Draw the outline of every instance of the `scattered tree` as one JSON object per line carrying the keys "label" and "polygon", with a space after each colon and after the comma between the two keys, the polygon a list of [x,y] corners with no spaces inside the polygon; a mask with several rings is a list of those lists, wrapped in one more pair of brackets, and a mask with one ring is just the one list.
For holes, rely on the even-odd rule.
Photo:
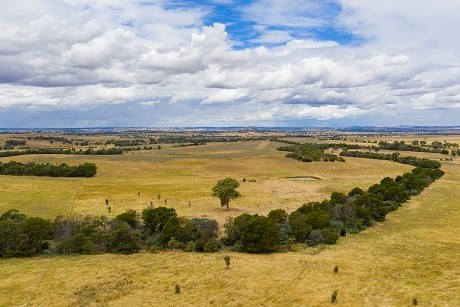
{"label": "scattered tree", "polygon": [[225,179],[218,181],[216,185],[212,188],[212,196],[218,197],[219,198],[221,203],[221,207],[227,206],[226,207],[228,211],[229,209],[229,204],[231,199],[235,199],[242,196],[241,195],[236,189],[240,186],[237,180],[230,178],[225,178]]}

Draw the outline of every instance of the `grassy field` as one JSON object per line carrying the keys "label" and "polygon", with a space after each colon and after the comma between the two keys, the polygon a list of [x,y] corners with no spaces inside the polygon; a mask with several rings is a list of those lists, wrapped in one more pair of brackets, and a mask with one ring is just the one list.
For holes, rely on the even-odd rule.
{"label": "grassy field", "polygon": [[[0,183],[0,213],[14,208],[26,214],[52,218],[59,214],[79,213],[115,216],[130,208],[140,211],[152,202],[154,206],[165,205],[176,208],[180,216],[206,216],[223,222],[227,216],[235,216],[245,212],[267,214],[271,209],[282,208],[291,212],[306,202],[327,199],[333,191],[347,192],[357,186],[364,188],[378,182],[386,176],[394,177],[412,168],[383,161],[348,158],[346,163],[304,163],[291,159],[284,158],[285,153],[275,150],[281,144],[264,141],[256,142],[220,143],[201,146],[176,148],[167,146],[160,150],[136,152],[120,156],[88,156],[42,155],[19,156],[11,158],[0,158],[0,162],[12,160],[23,162],[42,162],[77,164],[87,161],[96,163],[98,167],[97,177],[91,178],[55,178],[2,176]],[[240,190],[243,196],[230,204],[231,210],[227,211],[220,207],[219,199],[211,197],[211,188],[219,180],[227,177],[235,178],[241,182]],[[286,177],[315,176],[322,179],[315,181],[298,181]],[[112,211],[109,215],[105,201],[108,197]],[[243,178],[256,180],[256,182],[242,182]]]}
{"label": "grassy field", "polygon": [[[324,248],[300,248],[294,252],[259,255],[231,253],[231,269],[226,271],[223,256],[228,253],[204,254],[177,252],[165,252],[154,254],[47,257],[0,260],[0,306],[65,306],[69,305],[92,306],[188,306],[223,306],[321,306],[330,304],[332,291],[338,290],[338,306],[410,306],[415,296],[421,306],[460,306],[460,271],[457,260],[460,253],[460,189],[460,165],[458,160],[442,163],[446,175],[401,208],[387,216],[387,221],[356,235],[348,235],[335,245]],[[326,198],[332,190],[347,191],[355,186],[366,187],[387,176],[395,176],[409,170],[408,166],[385,161],[347,158],[347,163],[305,163],[283,158],[283,153],[275,151],[277,143],[246,142],[235,144],[216,144],[186,148],[173,148],[124,156],[102,157],[33,156],[15,157],[22,161],[30,161],[79,163],[89,160],[96,162],[100,170],[97,177],[88,179],[63,179],[1,176],[0,184],[1,194],[0,211],[14,207],[26,213],[49,217],[59,213],[77,212],[98,214],[107,212],[102,201],[109,196],[117,215],[127,208],[142,209],[152,199],[156,205],[164,204],[164,197],[168,197],[168,204],[176,207],[180,215],[193,216],[205,215],[222,221],[225,216],[244,212],[265,213],[277,207],[294,209],[306,201]],[[231,203],[233,210],[227,212],[219,207],[217,200],[210,197],[210,189],[217,180],[226,176],[238,178],[256,179],[255,183],[241,183],[242,198]],[[321,177],[320,181],[294,181],[285,177],[310,175]],[[181,285],[181,294],[174,294],[175,284]],[[336,264],[340,267],[338,275],[331,272]],[[155,197],[159,192],[163,196],[159,202]]]}
{"label": "grassy field", "polygon": [[[415,296],[422,306],[459,306],[460,272],[457,259],[460,252],[460,207],[458,203],[460,192],[457,188],[460,177],[460,166],[457,162],[443,165],[447,174],[420,195],[395,212],[390,214],[387,221],[356,235],[350,235],[339,240],[339,244],[323,249],[302,249],[294,252],[265,255],[254,255],[231,253],[231,270],[226,270],[222,254],[199,254],[179,252],[167,252],[156,254],[142,254],[127,256],[111,255],[0,260],[0,306],[19,305],[40,306],[89,305],[136,306],[145,305],[196,306],[219,305],[242,306],[252,305],[271,306],[321,306],[329,303],[333,291],[338,290],[338,306],[410,306]],[[178,283],[181,287],[181,293],[176,295],[173,288]],[[339,274],[333,274],[332,270],[335,265],[339,265]]]}

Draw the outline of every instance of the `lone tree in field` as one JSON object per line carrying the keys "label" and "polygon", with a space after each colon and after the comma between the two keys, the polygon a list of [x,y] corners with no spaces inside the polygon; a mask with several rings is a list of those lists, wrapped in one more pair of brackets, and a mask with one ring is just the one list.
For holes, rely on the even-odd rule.
{"label": "lone tree in field", "polygon": [[219,197],[221,203],[221,207],[226,206],[228,211],[229,209],[229,203],[231,199],[235,199],[242,196],[241,195],[236,189],[240,186],[237,180],[230,178],[225,178],[225,179],[218,181],[216,185],[212,188],[212,196]]}

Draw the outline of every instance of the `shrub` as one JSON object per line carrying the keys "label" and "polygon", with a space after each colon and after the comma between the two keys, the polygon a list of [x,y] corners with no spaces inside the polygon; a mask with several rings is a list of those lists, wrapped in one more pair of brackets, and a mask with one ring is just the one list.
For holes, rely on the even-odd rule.
{"label": "shrub", "polygon": [[181,250],[186,248],[185,244],[177,240],[173,237],[172,236],[170,240],[167,244],[167,247],[170,249],[177,249]]}
{"label": "shrub", "polygon": [[216,240],[210,240],[212,241],[208,241],[204,244],[203,251],[207,253],[213,253],[219,251],[219,248]]}
{"label": "shrub", "polygon": [[335,290],[332,294],[331,299],[331,303],[335,303],[337,302],[338,290]]}
{"label": "shrub", "polygon": [[185,248],[185,251],[188,252],[195,252],[196,250],[196,243],[193,241],[189,241],[191,242],[188,242]]}
{"label": "shrub", "polygon": [[227,256],[224,256],[224,259],[226,266],[227,271],[230,267],[230,261],[231,259],[229,255],[225,255]]}
{"label": "shrub", "polygon": [[323,238],[322,232],[319,230],[312,230],[309,235],[307,240],[304,242],[309,246],[315,246],[323,243],[324,239]]}
{"label": "shrub", "polygon": [[56,244],[56,253],[63,254],[83,254],[86,249],[85,246],[88,242],[89,241],[87,237],[82,233],[78,233],[61,241]]}
{"label": "shrub", "polygon": [[326,244],[330,245],[335,244],[339,237],[339,235],[335,232],[329,229],[322,229],[321,232],[321,234],[323,238],[323,243]]}

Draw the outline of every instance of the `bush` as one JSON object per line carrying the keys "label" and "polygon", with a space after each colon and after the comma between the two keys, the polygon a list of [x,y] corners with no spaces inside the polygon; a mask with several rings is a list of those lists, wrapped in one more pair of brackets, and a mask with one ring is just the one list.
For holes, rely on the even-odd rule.
{"label": "bush", "polygon": [[57,243],[55,249],[56,253],[61,254],[83,254],[86,249],[85,247],[89,241],[87,237],[82,233],[78,233],[61,241]]}
{"label": "bush", "polygon": [[188,242],[185,248],[185,251],[188,252],[195,252],[196,250],[196,243],[193,241],[189,241],[191,242]]}
{"label": "bush", "polygon": [[278,224],[278,228],[280,236],[281,242],[285,242],[290,238],[291,238],[292,233],[292,229],[289,223],[285,222],[283,223]]}
{"label": "bush", "polygon": [[225,255],[227,256],[224,256],[224,260],[226,264],[226,269],[228,270],[230,267],[230,261],[231,259],[229,255]]}
{"label": "bush", "polygon": [[331,298],[331,303],[335,303],[337,302],[338,290],[335,290],[332,295]]}
{"label": "bush", "polygon": [[212,241],[208,241],[204,244],[203,251],[206,253],[212,253],[217,252],[219,251],[219,247],[216,240],[210,240]]}
{"label": "bush", "polygon": [[335,232],[329,229],[322,229],[321,232],[323,239],[323,243],[326,244],[330,245],[335,244],[339,237],[339,235]]}
{"label": "bush", "polygon": [[173,236],[167,244],[168,249],[176,249],[181,250],[185,249],[186,245],[183,243],[177,240],[176,240]]}
{"label": "bush", "polygon": [[309,235],[308,238],[305,242],[308,246],[315,246],[323,243],[324,239],[321,231],[319,230],[312,230]]}

